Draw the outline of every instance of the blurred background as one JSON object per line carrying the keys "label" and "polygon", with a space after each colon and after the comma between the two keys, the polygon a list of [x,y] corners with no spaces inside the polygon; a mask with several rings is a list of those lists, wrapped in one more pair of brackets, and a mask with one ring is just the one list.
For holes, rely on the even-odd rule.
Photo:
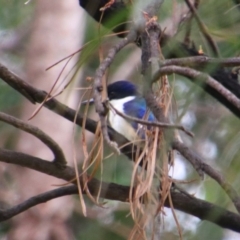
{"label": "blurred background", "polygon": [[[0,0],[0,62],[5,65],[12,71],[37,88],[49,91],[58,78],[58,82],[53,94],[65,91],[56,98],[76,110],[83,96],[84,88],[89,86],[89,78],[93,77],[99,64],[99,47],[105,54],[119,39],[101,26],[103,37],[99,46],[99,24],[89,17],[79,5],[77,0],[33,0],[29,2]],[[56,199],[33,208],[0,225],[0,239],[34,240],[101,239],[126,239],[133,227],[128,204],[108,200],[103,208],[96,206],[86,198],[88,218],[83,217],[78,197],[69,196]],[[236,190],[240,193],[240,161],[239,157],[240,127],[239,120],[224,107],[214,99],[188,80],[178,76],[169,77],[173,91],[180,123],[193,132],[196,136],[192,139],[182,135],[183,140],[199,152],[210,165],[221,171]],[[199,9],[199,14],[218,45],[222,57],[233,57],[239,55],[240,43],[240,13],[233,0],[202,0]],[[55,184],[64,184],[61,180],[30,170],[0,162],[0,208],[13,206],[35,195],[54,188]],[[81,129],[46,109],[42,109],[30,122],[51,136],[62,148],[70,165],[73,165],[74,150],[80,165],[83,160],[80,135]],[[231,202],[219,186],[211,179],[207,177],[202,182],[189,164],[176,153],[174,168],[172,172],[173,177],[180,180],[197,180],[188,184],[181,184],[189,193],[230,210],[235,211]],[[0,143],[2,148],[13,149],[52,161],[51,152],[37,139],[4,123],[0,123]],[[126,79],[141,85],[141,50],[132,44],[119,53],[108,73],[108,82]],[[176,211],[183,233],[183,239],[222,239],[227,240],[238,239],[239,235],[208,222],[201,222],[196,218]],[[27,121],[38,107],[31,104],[2,81],[0,81],[0,110]],[[168,34],[175,35],[178,41],[183,41],[187,26],[178,22],[178,16],[186,10],[184,1],[172,1],[164,2],[159,19],[162,27]],[[103,180],[126,185],[130,184],[132,165],[125,157],[116,155],[103,160]],[[162,228],[162,240],[178,239],[176,224],[170,210],[166,208]],[[194,19],[192,23],[191,39],[197,48],[202,48],[205,53],[211,55],[209,48]],[[66,60],[46,70],[49,67],[80,49],[85,43],[89,43],[81,53],[74,56],[66,65]],[[86,133],[88,143],[91,144],[92,134]],[[95,118],[94,108],[90,112],[90,117]],[[69,83],[68,87],[64,91],[64,86]],[[110,152],[106,148],[105,155]]]}

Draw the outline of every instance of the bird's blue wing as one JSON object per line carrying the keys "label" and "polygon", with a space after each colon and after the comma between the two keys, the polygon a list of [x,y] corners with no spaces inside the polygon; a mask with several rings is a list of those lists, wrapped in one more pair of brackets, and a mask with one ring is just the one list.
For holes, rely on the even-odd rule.
{"label": "bird's blue wing", "polygon": [[[147,108],[145,99],[141,97],[137,97],[130,101],[125,103],[123,107],[124,107],[123,111],[124,109],[125,114],[136,118],[143,119],[144,117],[148,117],[144,120],[147,120],[151,122],[155,121],[155,118],[152,112],[149,110]],[[133,121],[131,121],[131,123],[132,127],[136,130],[138,130],[139,124]]]}

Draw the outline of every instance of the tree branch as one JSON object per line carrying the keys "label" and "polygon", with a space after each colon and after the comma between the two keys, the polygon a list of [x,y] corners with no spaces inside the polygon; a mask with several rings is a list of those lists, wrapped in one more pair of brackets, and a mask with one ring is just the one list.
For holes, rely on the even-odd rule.
{"label": "tree branch", "polygon": [[205,173],[212,178],[219,184],[229,197],[231,199],[237,210],[240,214],[240,198],[236,191],[235,190],[224,178],[221,173],[217,171],[209,165],[205,163],[205,162],[201,157],[201,156],[194,151],[189,148],[184,144],[177,141],[172,142],[172,148],[177,151],[184,157],[194,166],[196,166],[194,168]]}
{"label": "tree branch", "polygon": [[199,69],[199,67],[203,67],[211,65],[214,66],[227,67],[231,67],[240,66],[240,57],[224,58],[213,58],[203,55],[199,56],[195,56],[191,57],[176,58],[163,60],[161,65],[162,67],[172,65],[176,65],[181,66],[190,67],[194,68]]}
{"label": "tree branch", "polygon": [[77,186],[73,185],[71,186],[63,187],[53,190],[40,194],[30,198],[27,200],[15,206],[8,209],[0,209],[0,222],[6,221],[7,220],[29,209],[30,208],[53,199],[64,196],[78,193],[78,189]]}
{"label": "tree branch", "polygon": [[14,117],[1,112],[0,113],[0,121],[6,122],[7,123],[13,126],[31,134],[37,138],[41,141],[51,150],[54,155],[54,158],[53,163],[57,164],[59,167],[63,168],[65,167],[67,162],[66,161],[64,154],[60,146],[51,138],[41,130],[38,128],[34,126],[20,120]]}
{"label": "tree branch", "polygon": [[156,121],[153,122],[147,121],[137,118],[127,115],[121,112],[115,108],[114,107],[110,102],[109,104],[113,111],[117,113],[120,116],[128,120],[136,122],[150,127],[154,127],[152,126],[163,128],[177,129],[181,130],[187,134],[188,136],[192,137],[194,136],[193,133],[185,129],[182,125],[178,125],[169,123],[163,123]]}
{"label": "tree branch", "polygon": [[234,94],[219,83],[214,79],[208,75],[195,70],[190,68],[171,65],[172,66],[168,66],[162,67],[157,71],[153,78],[153,82],[157,80],[160,76],[167,74],[171,74],[175,73],[186,77],[191,80],[202,88],[207,92],[214,97],[219,101],[226,107],[231,111],[238,117],[240,118],[240,101]]}
{"label": "tree branch", "polygon": [[112,142],[109,137],[106,118],[107,112],[106,106],[103,103],[101,94],[103,90],[103,86],[102,79],[106,71],[113,61],[115,56],[123,47],[132,42],[134,42],[137,37],[136,31],[132,30],[131,30],[127,36],[127,37],[121,40],[120,42],[110,49],[108,53],[106,58],[102,61],[96,72],[93,85],[93,92],[95,107],[100,119],[102,133],[105,140],[116,152],[120,153],[120,152],[116,143],[117,142]]}
{"label": "tree branch", "polygon": [[159,122],[166,123],[170,122],[167,119],[164,114],[164,110],[160,106],[156,100],[153,94],[152,89],[152,84],[151,80],[154,74],[159,68],[161,53],[159,43],[159,39],[161,34],[161,30],[159,25],[156,20],[155,16],[156,16],[163,1],[153,0],[144,10],[146,15],[145,24],[144,28],[141,31],[141,39],[142,57],[141,55],[142,63],[142,67],[141,72],[143,75],[143,95],[146,101],[147,105],[153,113],[156,118]]}
{"label": "tree branch", "polygon": [[[171,189],[171,196],[174,207],[176,209],[192,215],[202,220],[206,220],[210,222],[214,223],[224,228],[230,229],[237,232],[240,232],[240,216],[215,205],[202,200],[196,198],[190,195],[180,192],[175,191],[175,189]],[[8,209],[0,209],[0,222],[7,220],[23,212],[32,207],[50,200],[67,195],[78,194],[78,189],[76,185],[69,186],[63,187],[46,192],[33,197],[27,200],[22,203]],[[101,184],[101,188],[100,197],[111,200],[115,200],[119,201],[126,202],[129,196],[130,187],[111,183],[101,183],[97,179],[92,179],[88,184],[89,190],[93,196],[97,196],[100,185]],[[165,203],[165,207],[170,207],[169,198]]]}

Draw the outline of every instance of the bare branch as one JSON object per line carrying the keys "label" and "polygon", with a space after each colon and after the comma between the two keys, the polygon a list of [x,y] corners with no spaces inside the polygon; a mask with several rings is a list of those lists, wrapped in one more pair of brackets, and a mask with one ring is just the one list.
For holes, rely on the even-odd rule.
{"label": "bare branch", "polygon": [[191,149],[189,148],[184,144],[177,141],[174,141],[172,144],[173,149],[174,149],[181,153],[181,155],[185,157],[194,167],[195,169],[199,169],[201,171],[205,173],[216,181],[222,188],[233,202],[238,212],[240,213],[240,198],[235,190],[224,178],[221,173],[217,171],[209,165],[205,163],[205,162],[201,157],[201,156]]}
{"label": "bare branch", "polygon": [[53,176],[57,178],[63,179],[67,181],[70,181],[75,178],[75,171],[71,168],[67,166],[66,168],[62,169],[60,169],[57,165],[52,162],[47,161],[30,155],[15,151],[12,151],[0,148],[0,162],[3,162],[13,164],[20,166],[25,167]]}
{"label": "bare branch", "polygon": [[[141,46],[142,52],[141,59],[142,65],[141,72],[143,76],[143,97],[145,98],[147,107],[149,108],[155,117],[159,122],[166,123],[170,122],[167,115],[164,110],[164,105],[159,104],[156,98],[153,93],[152,88],[152,84],[151,80],[154,74],[159,68],[161,61],[163,58],[160,47],[159,43],[161,34],[161,29],[156,17],[160,9],[161,5],[164,1],[162,0],[153,0],[151,1],[141,1],[148,5],[143,9],[142,20],[145,25],[141,30]],[[151,170],[153,173],[158,165],[164,173],[162,175],[159,171],[158,176],[160,180],[159,184],[167,190],[162,191],[162,196],[160,199],[156,199],[157,213],[158,217],[154,216],[156,218],[151,220],[158,223],[159,212],[169,194],[170,188],[169,182],[165,181],[163,175],[167,175],[166,168],[164,168],[164,156],[158,160],[159,165],[155,161]],[[164,138],[168,140],[166,142],[172,139],[174,133],[171,129],[167,129],[169,130],[164,131]],[[160,238],[160,233],[158,229],[160,227],[155,227],[157,228],[152,228],[152,238],[156,239]],[[159,154],[156,147],[152,156],[155,156]],[[143,214],[144,221],[146,221],[147,217]],[[155,145],[154,143],[153,146],[157,146],[157,140]],[[141,222],[136,222],[137,226]],[[149,194],[145,189],[145,193]],[[152,222],[153,226],[157,223],[153,223]],[[156,132],[158,134],[158,128]],[[145,223],[142,225],[146,225]],[[163,156],[165,155],[161,154]]]}
{"label": "bare branch", "polygon": [[[174,207],[176,209],[189,213],[191,212],[191,215],[195,216],[203,220],[206,220],[214,223],[222,227],[226,227],[237,232],[239,232],[239,214],[235,214],[230,216],[230,212],[225,210],[225,209],[218,207],[216,209],[216,206],[203,200],[198,199],[198,201],[195,201],[196,198],[192,196],[184,194],[180,194],[176,192],[171,191],[171,195]],[[169,206],[168,203],[167,201],[166,205]]]}
{"label": "bare branch", "polygon": [[65,167],[67,162],[66,161],[64,154],[60,146],[51,138],[41,130],[38,128],[34,126],[20,120],[14,117],[1,112],[0,113],[0,121],[6,122],[7,123],[13,126],[31,134],[37,138],[41,141],[51,150],[54,155],[54,158],[53,163],[57,164],[59,167],[63,168]]}
{"label": "bare branch", "polygon": [[147,103],[147,105],[153,113],[156,118],[159,122],[168,123],[168,119],[165,117],[163,109],[161,108],[153,95],[152,88],[152,84],[151,80],[155,72],[159,69],[161,54],[159,43],[159,39],[161,34],[161,30],[159,25],[154,17],[157,13],[161,5],[162,1],[158,1],[156,0],[151,3],[149,7],[150,11],[148,11],[148,6],[146,9],[146,13],[148,21],[145,22],[145,27],[142,31],[141,35],[142,51],[142,68],[141,72],[143,75],[143,95]]}
{"label": "bare branch", "polygon": [[[32,102],[34,105],[35,101],[26,91],[26,86],[24,81],[23,81],[16,75],[10,71],[9,72],[8,68],[1,64],[0,65],[0,78],[5,81],[5,79],[8,79],[8,81],[7,83],[13,88],[19,92],[24,96],[31,102]],[[19,80],[21,83],[21,85],[18,85]]]}
{"label": "bare branch", "polygon": [[169,123],[162,123],[157,121],[153,122],[146,121],[138,118],[132,117],[123,113],[119,111],[115,108],[114,107],[110,102],[109,104],[110,106],[113,110],[115,112],[122,117],[131,121],[133,121],[147,126],[154,127],[152,126],[163,128],[170,128],[178,129],[183,131],[188,135],[192,137],[194,136],[193,133],[187,130],[181,125],[177,125]]}
{"label": "bare branch", "polygon": [[[190,195],[184,193],[178,192],[173,188],[171,191],[171,196],[175,209],[182,211],[197,217],[202,220],[206,220],[216,224],[222,227],[230,229],[237,232],[240,232],[240,216],[215,205],[202,200],[196,198]],[[78,194],[78,190],[77,186],[73,185],[71,186],[63,187],[46,192],[33,197],[27,200],[22,203],[8,209],[0,210],[0,222],[7,220],[28,209],[32,207],[50,200],[67,195]],[[124,186],[112,183],[101,183],[97,180],[93,178],[88,184],[89,189],[94,197],[98,194],[98,190],[100,185],[101,184],[101,188],[100,197],[111,200],[116,200],[125,202],[128,201],[130,187]],[[168,200],[164,203],[166,207],[170,207],[170,204]]]}
{"label": "bare branch", "polygon": [[94,101],[97,114],[98,113],[100,120],[102,133],[105,140],[117,153],[120,153],[116,142],[112,142],[109,137],[108,133],[107,122],[106,118],[107,112],[106,106],[103,103],[101,94],[103,90],[102,79],[107,69],[111,64],[113,61],[116,54],[125,46],[130,43],[135,41],[137,36],[135,31],[131,30],[128,35],[112,48],[109,51],[106,58],[102,61],[99,67],[96,72],[95,79],[94,77],[93,91]]}
{"label": "bare branch", "polygon": [[40,194],[30,198],[22,203],[8,209],[0,209],[0,222],[5,221],[29,209],[30,208],[53,199],[64,196],[72,194],[76,194],[78,193],[78,189],[77,186],[73,185],[71,186],[63,187],[53,190]]}
{"label": "bare branch", "polygon": [[[181,75],[182,75],[192,80],[197,84],[203,88],[212,95],[223,104],[230,110],[239,117],[240,117],[240,101],[234,94],[219,83],[214,79],[208,75],[190,68],[171,65],[172,66],[169,66],[163,67],[156,72],[153,78],[153,82],[157,80],[160,76],[167,74],[171,74],[175,73]],[[205,84],[209,87],[210,88],[205,88]],[[200,81],[195,81],[195,80],[199,80]]]}
{"label": "bare branch", "polygon": [[231,67],[240,66],[240,57],[224,58],[213,58],[203,55],[202,56],[198,56],[181,58],[176,58],[163,60],[161,64],[162,67],[172,65],[184,66],[189,67],[193,67],[199,69],[199,67],[202,67],[210,65],[225,67]]}

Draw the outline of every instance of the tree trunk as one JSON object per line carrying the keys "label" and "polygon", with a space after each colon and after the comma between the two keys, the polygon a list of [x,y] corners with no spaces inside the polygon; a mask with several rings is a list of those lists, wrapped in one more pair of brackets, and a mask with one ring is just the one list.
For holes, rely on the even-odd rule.
{"label": "tree trunk", "polygon": [[[35,0],[36,7],[26,54],[26,79],[34,86],[48,92],[62,69],[63,63],[59,64],[47,71],[45,69],[59,60],[74,52],[80,48],[80,38],[83,34],[79,33],[83,31],[84,23],[83,11],[79,6],[77,1],[59,1]],[[40,205],[14,218],[14,226],[10,234],[9,239],[40,240],[55,239],[59,240],[72,239],[71,233],[64,221],[70,216],[73,209],[73,201],[71,197],[64,197]],[[43,108],[29,123],[40,128],[57,142],[63,150],[68,161],[72,162],[72,152],[71,143],[73,128],[72,123]],[[26,169],[22,169],[15,167],[15,174],[17,181],[16,185],[18,198],[18,202],[48,190],[53,189],[53,184],[61,184],[62,182],[54,180],[50,177],[34,171]],[[39,140],[28,134],[20,132],[18,143],[18,150],[45,159],[53,160],[53,154]],[[67,93],[63,93],[58,99],[68,105],[76,106],[77,102],[76,91],[72,91]],[[32,114],[37,107],[25,101],[22,110],[22,119],[27,120]],[[65,75],[73,66],[75,61],[71,61],[65,71]]]}

